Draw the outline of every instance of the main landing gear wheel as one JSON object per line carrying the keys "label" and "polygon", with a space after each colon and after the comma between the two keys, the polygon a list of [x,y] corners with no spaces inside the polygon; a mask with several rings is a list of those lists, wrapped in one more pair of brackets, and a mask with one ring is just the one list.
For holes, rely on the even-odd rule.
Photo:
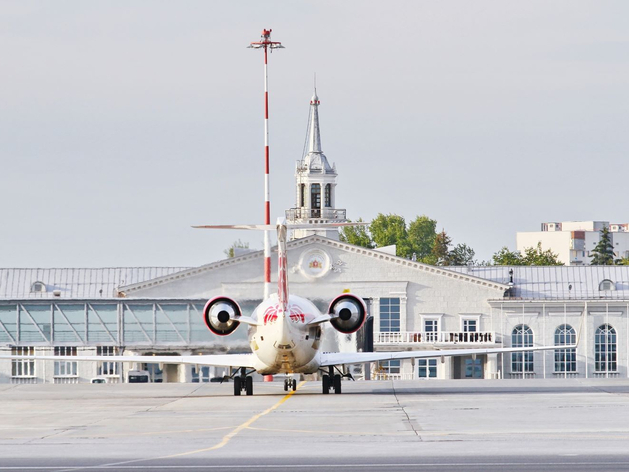
{"label": "main landing gear wheel", "polygon": [[288,391],[289,389],[289,384],[290,380],[286,378],[285,380],[284,378],[284,391]]}
{"label": "main landing gear wheel", "polygon": [[249,375],[247,375],[246,368],[240,368],[241,375],[234,377],[234,396],[240,396],[243,390],[247,396],[253,395],[253,378]]}
{"label": "main landing gear wheel", "polygon": [[297,384],[296,379],[293,379],[292,382],[292,390],[295,391],[296,391]]}
{"label": "main landing gear wheel", "polygon": [[253,395],[253,380],[251,376],[247,376],[246,378],[245,385],[246,395],[250,396]]}
{"label": "main landing gear wheel", "polygon": [[330,386],[330,377],[327,375],[323,375],[322,378],[322,386],[323,388],[322,393],[325,394],[329,394]]}
{"label": "main landing gear wheel", "polygon": [[334,373],[334,366],[328,366],[328,374],[322,375],[322,394],[329,394],[331,387],[336,394],[341,394],[342,390],[341,385],[342,376]]}

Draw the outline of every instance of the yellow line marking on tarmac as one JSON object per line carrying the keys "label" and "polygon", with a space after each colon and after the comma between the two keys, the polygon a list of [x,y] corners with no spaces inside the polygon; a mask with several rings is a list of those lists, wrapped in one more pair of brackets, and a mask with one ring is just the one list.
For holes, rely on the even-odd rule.
{"label": "yellow line marking on tarmac", "polygon": [[[223,438],[221,442],[211,447],[177,454],[160,457],[160,459],[164,459],[185,456],[219,449],[225,446],[229,441],[243,430],[249,428],[249,426],[263,416],[275,410],[290,398],[295,392],[296,390],[290,392],[274,405],[261,413],[255,415],[248,420],[237,427]],[[297,390],[307,382],[303,381],[297,385]]]}

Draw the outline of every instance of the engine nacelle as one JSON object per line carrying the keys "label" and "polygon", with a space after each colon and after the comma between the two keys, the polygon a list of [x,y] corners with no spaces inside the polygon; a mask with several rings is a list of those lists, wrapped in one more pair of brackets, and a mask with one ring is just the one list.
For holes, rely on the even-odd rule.
{"label": "engine nacelle", "polygon": [[238,320],[242,313],[240,308],[235,301],[227,297],[217,297],[208,301],[203,310],[204,321],[211,332],[220,336],[225,336],[234,332],[240,324]]}
{"label": "engine nacelle", "polygon": [[367,314],[366,305],[362,299],[352,294],[342,294],[333,300],[329,308],[328,313],[338,315],[329,321],[335,329],[342,333],[347,334],[353,333],[359,330],[365,321]]}

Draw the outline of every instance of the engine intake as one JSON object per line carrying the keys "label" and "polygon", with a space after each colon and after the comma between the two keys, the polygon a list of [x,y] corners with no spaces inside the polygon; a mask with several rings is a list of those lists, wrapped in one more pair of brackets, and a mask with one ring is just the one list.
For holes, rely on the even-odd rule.
{"label": "engine intake", "polygon": [[209,330],[213,333],[220,336],[225,336],[234,332],[238,327],[240,323],[238,319],[241,315],[241,309],[235,301],[227,297],[217,297],[208,301],[204,308],[203,312],[204,320]]}
{"label": "engine intake", "polygon": [[338,316],[329,321],[333,327],[340,332],[346,334],[350,334],[359,330],[365,321],[367,313],[366,306],[362,299],[352,294],[343,294],[334,299],[330,305],[328,313]]}

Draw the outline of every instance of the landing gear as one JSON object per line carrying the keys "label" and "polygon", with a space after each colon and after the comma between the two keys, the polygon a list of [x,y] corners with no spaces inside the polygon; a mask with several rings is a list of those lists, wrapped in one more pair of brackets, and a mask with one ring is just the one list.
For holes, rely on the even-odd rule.
{"label": "landing gear", "polygon": [[286,378],[284,381],[284,391],[290,391],[288,390],[296,391],[296,388],[297,384],[296,379],[294,379]]}
{"label": "landing gear", "polygon": [[332,388],[336,394],[342,394],[342,388],[341,384],[342,376],[339,374],[334,374],[334,366],[329,366],[328,373],[322,376],[322,394],[329,394]]}
{"label": "landing gear", "polygon": [[327,375],[323,375],[322,378],[322,385],[323,389],[322,393],[325,394],[329,394],[330,386],[330,377]]}
{"label": "landing gear", "polygon": [[247,375],[246,368],[242,367],[240,370],[240,376],[234,376],[234,396],[240,396],[243,390],[247,396],[253,395],[253,380],[251,376]]}

